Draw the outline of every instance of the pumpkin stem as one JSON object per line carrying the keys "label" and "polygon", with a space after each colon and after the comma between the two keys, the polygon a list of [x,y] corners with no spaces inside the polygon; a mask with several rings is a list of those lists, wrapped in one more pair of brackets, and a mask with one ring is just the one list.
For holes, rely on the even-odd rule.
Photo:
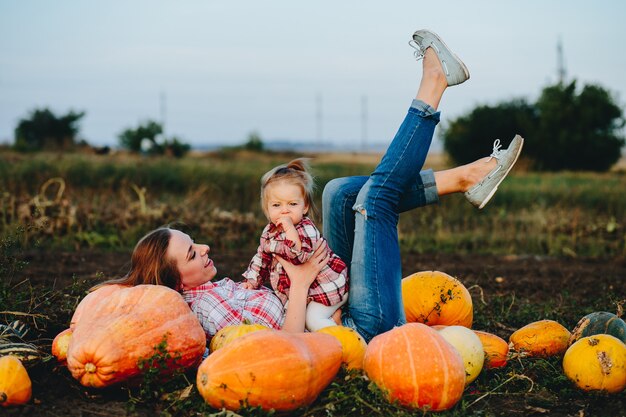
{"label": "pumpkin stem", "polygon": [[92,363],[89,363],[85,364],[85,371],[88,373],[94,373],[96,370],[96,366]]}
{"label": "pumpkin stem", "polygon": [[626,298],[625,300],[622,300],[616,303],[617,304],[616,315],[619,318],[621,318],[624,312],[623,307],[626,302]]}
{"label": "pumpkin stem", "polygon": [[0,392],[0,404],[4,403],[8,398],[7,394],[4,392]]}

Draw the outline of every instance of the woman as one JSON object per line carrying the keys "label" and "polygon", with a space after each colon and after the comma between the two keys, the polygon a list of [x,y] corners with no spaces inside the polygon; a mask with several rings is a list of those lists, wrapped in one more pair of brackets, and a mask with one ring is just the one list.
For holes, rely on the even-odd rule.
{"label": "woman", "polygon": [[[464,192],[469,201],[478,208],[484,207],[519,156],[524,139],[516,136],[507,150],[500,150],[497,140],[491,156],[463,166],[440,172],[420,171],[425,160],[439,116],[437,108],[446,88],[466,81],[470,77],[466,67],[433,32],[421,30],[412,35],[417,58],[423,60],[423,74],[417,94],[406,117],[380,163],[371,176],[336,179],[328,183],[323,192],[324,233],[331,248],[350,266],[351,286],[348,306],[342,318],[343,324],[355,329],[368,340],[379,334],[405,322],[401,293],[401,266],[397,230],[398,213],[438,201],[438,195]],[[297,266],[279,259],[291,279],[288,304],[284,312],[278,298],[267,289],[250,290],[228,279],[212,282],[218,271],[209,256],[210,246],[195,243],[186,233],[166,228],[151,232],[138,243],[133,253],[131,269],[127,276],[114,282],[130,285],[146,283],[166,285],[181,291],[202,324],[209,338],[224,325],[240,323],[246,320],[293,332],[303,331],[309,286],[327,261],[325,252],[319,249],[308,262]]]}

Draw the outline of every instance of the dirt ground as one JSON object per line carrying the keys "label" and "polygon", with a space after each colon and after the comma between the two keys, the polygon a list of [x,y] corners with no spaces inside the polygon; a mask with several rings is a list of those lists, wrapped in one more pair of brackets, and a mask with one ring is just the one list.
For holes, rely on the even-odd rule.
{"label": "dirt ground", "polygon": [[[566,293],[570,302],[587,304],[595,300],[602,299],[609,292],[621,299],[626,299],[626,260],[561,259],[530,256],[513,256],[405,254],[403,260],[405,274],[423,270],[440,270],[457,277],[468,287],[479,285],[487,299],[494,296],[515,294],[516,300],[547,301]],[[25,407],[0,411],[0,414],[31,416],[37,415],[56,416],[113,416],[126,415],[126,393],[121,391],[87,392],[70,377],[66,370],[55,366],[51,375],[50,366],[34,370],[33,402]],[[107,278],[119,277],[128,269],[130,256],[129,252],[90,251],[75,252],[34,251],[26,253],[26,259],[29,263],[20,275],[33,283],[61,289],[71,284],[73,277],[97,282],[96,273],[101,272]],[[607,409],[603,399],[580,404],[580,413],[574,413],[575,404],[552,404],[551,409],[547,414],[542,409],[524,408],[523,399],[514,404],[502,404],[503,411],[512,406],[511,415],[626,415],[626,395],[623,393],[611,399]],[[227,255],[212,254],[220,276],[230,276],[236,279],[245,268],[249,259],[249,253],[229,251]],[[478,292],[472,291],[473,296],[479,296]],[[576,323],[563,323],[572,326]],[[603,409],[610,414],[603,414]]]}

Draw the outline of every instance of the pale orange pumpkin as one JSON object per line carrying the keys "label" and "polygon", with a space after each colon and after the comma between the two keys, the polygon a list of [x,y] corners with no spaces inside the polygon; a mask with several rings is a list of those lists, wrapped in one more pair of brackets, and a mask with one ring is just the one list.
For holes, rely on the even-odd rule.
{"label": "pale orange pumpkin", "polygon": [[165,286],[153,285],[140,285],[135,287],[100,288],[89,295],[88,308],[84,308],[79,305],[80,319],[74,322],[72,337],[67,354],[67,365],[73,376],[84,386],[97,387],[104,387],[133,378],[142,374],[139,365],[140,360],[146,360],[156,355],[158,346],[163,346],[171,358],[167,363],[168,369],[172,371],[179,368],[185,368],[195,365],[200,361],[206,346],[206,336],[199,322],[179,293]]}
{"label": "pale orange pumpkin", "polygon": [[465,385],[467,386],[477,378],[483,368],[485,357],[482,344],[480,339],[472,330],[462,326],[455,325],[453,326],[434,326],[441,329],[436,329],[443,338],[454,347],[461,356],[463,361],[466,377]]}
{"label": "pale orange pumpkin", "polygon": [[335,337],[342,344],[342,362],[346,367],[348,369],[363,369],[363,360],[367,346],[367,344],[363,338],[353,329],[347,327],[336,325],[338,326],[331,326],[320,329],[318,332],[328,334]]}
{"label": "pale orange pumpkin", "polygon": [[229,344],[233,341],[242,336],[249,333],[262,330],[269,330],[269,328],[260,324],[253,324],[245,323],[243,324],[226,326],[218,331],[212,338],[209,347],[210,352],[213,352]]}
{"label": "pale orange pumpkin", "polygon": [[507,342],[498,336],[484,331],[474,330],[474,333],[478,336],[482,343],[485,356],[484,368],[489,369],[504,367],[507,363],[508,358],[509,346]]}
{"label": "pale orange pumpkin", "polygon": [[32,393],[32,384],[27,371],[19,359],[16,356],[9,355],[0,357],[0,404],[4,407],[15,405],[21,405],[26,403],[30,400]]}
{"label": "pale orange pumpkin", "polygon": [[83,314],[83,312],[92,308],[92,305],[99,303],[102,299],[115,292],[121,289],[128,288],[128,286],[121,285],[117,284],[112,284],[110,285],[104,285],[100,287],[96,290],[89,293],[83,298],[77,307],[70,321],[70,329],[73,329],[80,320]]}
{"label": "pale orange pumpkin", "polygon": [[556,321],[550,320],[543,320],[530,323],[514,332],[510,337],[510,347],[523,356],[542,357],[561,355],[567,350],[569,340],[571,333],[566,328]]}
{"label": "pale orange pumpkin", "polygon": [[72,336],[72,329],[65,329],[56,336],[53,341],[51,349],[52,355],[56,357],[57,361],[62,364],[66,364],[67,353]]}
{"label": "pale orange pumpkin", "polygon": [[564,356],[563,361],[564,373],[576,386],[585,391],[601,391],[609,393],[618,393],[626,389],[626,345],[612,335],[598,334],[591,336],[583,337],[569,347]]}
{"label": "pale orange pumpkin", "polygon": [[197,386],[198,390],[207,403],[217,409],[226,408],[230,410],[238,410],[243,404],[268,410],[274,409],[279,412],[290,411],[312,403],[326,386],[332,381],[341,365],[342,351],[340,343],[332,336],[316,332],[295,334],[274,330],[254,332],[243,336],[208,356],[199,367],[197,377]]}
{"label": "pale orange pumpkin", "polygon": [[397,401],[407,408],[437,411],[449,409],[457,403],[461,397],[465,386],[466,376],[463,361],[459,353],[435,330],[421,323],[408,323],[373,338],[368,345],[364,360],[364,370],[367,375],[387,396],[390,401]]}
{"label": "pale orange pumpkin", "polygon": [[410,275],[402,280],[402,298],[407,322],[417,322],[429,325],[460,325],[470,328],[473,320],[473,306],[470,294],[460,281],[450,275],[437,271],[424,271]]}

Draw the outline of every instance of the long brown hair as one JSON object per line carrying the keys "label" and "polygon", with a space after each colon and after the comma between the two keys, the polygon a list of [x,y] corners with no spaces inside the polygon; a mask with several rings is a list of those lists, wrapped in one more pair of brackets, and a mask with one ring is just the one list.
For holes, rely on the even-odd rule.
{"label": "long brown hair", "polygon": [[104,285],[112,284],[116,284],[132,286],[143,284],[163,285],[175,289],[180,289],[180,274],[174,261],[166,256],[167,251],[171,237],[171,229],[167,227],[163,227],[151,231],[139,240],[134,249],[131,256],[131,265],[129,271],[124,277],[107,281],[92,288],[94,290]]}

